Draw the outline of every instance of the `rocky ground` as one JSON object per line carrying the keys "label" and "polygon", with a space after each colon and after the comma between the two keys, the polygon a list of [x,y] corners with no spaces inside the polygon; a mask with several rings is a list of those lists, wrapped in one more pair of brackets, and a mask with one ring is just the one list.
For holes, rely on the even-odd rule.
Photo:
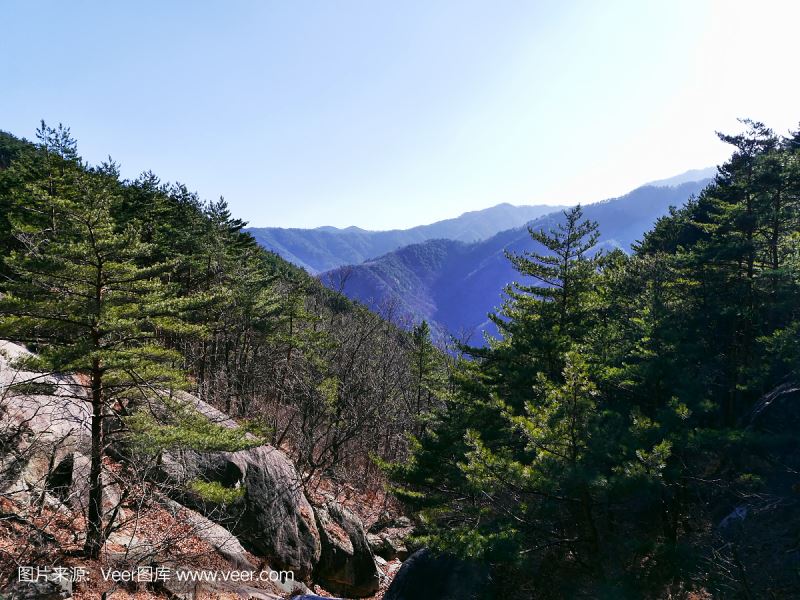
{"label": "rocky ground", "polygon": [[[237,452],[165,454],[156,473],[135,479],[133,466],[107,458],[104,463],[105,511],[114,528],[99,559],[89,561],[81,556],[87,499],[89,412],[78,381],[56,375],[40,378],[35,389],[18,385],[37,376],[11,367],[13,359],[27,352],[19,346],[0,342],[0,596],[15,598],[202,598],[248,598],[272,600],[310,591],[324,597],[381,598],[407,553],[402,539],[411,532],[411,523],[398,515],[397,508],[385,494],[370,493],[322,479],[304,487],[286,453],[267,445]],[[210,506],[186,493],[180,483],[197,478],[244,487],[244,497],[229,506]],[[174,573],[186,569],[216,571],[243,570],[270,574],[266,581],[189,585],[175,581]],[[20,566],[84,569],[87,575],[82,581],[32,584],[18,582]],[[102,579],[101,569],[170,570],[172,579],[116,583]],[[214,422],[237,427],[230,418],[188,394],[183,398]],[[296,583],[269,580],[281,571],[293,571]]]}

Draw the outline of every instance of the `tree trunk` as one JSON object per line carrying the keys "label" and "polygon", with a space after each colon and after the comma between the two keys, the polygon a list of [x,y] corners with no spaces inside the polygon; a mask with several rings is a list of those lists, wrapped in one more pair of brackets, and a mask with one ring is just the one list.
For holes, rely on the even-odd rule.
{"label": "tree trunk", "polygon": [[99,361],[94,358],[91,379],[92,397],[91,448],[89,482],[89,497],[87,513],[86,536],[84,551],[87,557],[96,559],[99,555],[104,541],[102,517],[103,484],[102,479],[103,434],[102,425],[103,412],[102,385]]}
{"label": "tree trunk", "polygon": [[599,579],[605,582],[605,571],[603,561],[603,556],[600,546],[600,538],[592,510],[592,500],[589,491],[584,487],[581,491],[580,502],[586,525],[588,530],[589,538],[594,560],[592,567]]}

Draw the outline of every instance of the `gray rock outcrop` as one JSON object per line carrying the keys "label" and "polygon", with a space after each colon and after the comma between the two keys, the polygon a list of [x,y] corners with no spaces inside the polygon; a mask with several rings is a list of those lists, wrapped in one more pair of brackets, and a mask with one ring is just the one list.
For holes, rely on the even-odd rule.
{"label": "gray rock outcrop", "polygon": [[88,454],[90,445],[90,406],[84,399],[84,390],[74,378],[54,374],[44,375],[26,371],[15,366],[16,362],[32,355],[25,348],[9,342],[0,341],[0,494],[24,505],[41,494],[53,469],[73,453]]}
{"label": "gray rock outcrop", "polygon": [[266,444],[249,450],[207,453],[185,452],[173,457],[172,470],[179,469],[183,480],[199,479],[218,482],[227,487],[243,487],[244,497],[225,507],[207,506],[188,496],[181,496],[181,502],[191,506],[232,531],[248,550],[267,559],[275,568],[294,571],[297,579],[308,579],[320,557],[321,545],[312,507],[304,495],[299,477],[293,465],[282,452]]}
{"label": "gray rock outcrop", "polygon": [[325,504],[314,508],[321,541],[321,557],[315,572],[315,580],[331,592],[349,597],[363,597],[373,595],[380,588],[380,574],[370,548],[363,525],[356,515],[330,498]]}
{"label": "gray rock outcrop", "polygon": [[[292,571],[297,581],[317,579],[317,572],[325,573],[326,581],[341,580],[341,587],[352,590],[351,595],[366,595],[377,590],[378,573],[361,524],[355,516],[335,506],[325,508],[325,516],[316,515],[305,495],[295,467],[284,453],[268,444],[236,452],[209,452],[179,451],[162,453],[158,467],[147,472],[152,481],[158,481],[172,497],[174,511],[185,505],[189,519],[204,532],[203,539],[234,564],[251,567],[246,551],[262,558],[274,569]],[[22,506],[42,500],[63,511],[85,512],[87,503],[91,410],[79,378],[28,372],[15,365],[32,354],[19,345],[0,341],[0,494]],[[229,505],[212,505],[186,491],[184,484],[195,479],[218,482],[227,487],[243,488],[243,496]],[[210,421],[231,428],[239,427],[233,419],[190,394],[178,393],[178,398],[192,406]],[[105,473],[104,505],[107,510],[119,502],[120,494],[109,471]],[[317,525],[321,520],[346,533],[340,541],[325,531],[326,552],[323,559],[322,537]],[[123,444],[113,450],[116,461],[127,460]]]}

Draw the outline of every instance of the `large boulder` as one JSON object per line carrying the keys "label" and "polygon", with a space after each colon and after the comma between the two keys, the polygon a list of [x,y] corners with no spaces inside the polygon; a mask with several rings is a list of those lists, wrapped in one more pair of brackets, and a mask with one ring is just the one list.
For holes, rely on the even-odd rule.
{"label": "large boulder", "polygon": [[168,498],[161,498],[161,503],[171,514],[177,520],[191,528],[191,533],[211,546],[221,555],[238,568],[242,570],[256,571],[256,566],[247,555],[246,551],[239,539],[226,529],[197,512],[182,505]]}
{"label": "large boulder", "polygon": [[277,568],[295,570],[300,578],[307,577],[319,559],[321,550],[319,534],[316,527],[312,508],[305,496],[299,478],[293,465],[283,453],[270,446],[262,446],[257,448],[228,455],[229,463],[240,468],[243,476],[241,480],[246,490],[244,500],[245,508],[236,529],[243,538],[257,553],[270,559]]}
{"label": "large boulder", "polygon": [[370,548],[374,555],[378,556],[387,561],[398,559],[402,561],[408,557],[409,551],[404,540],[405,536],[394,531],[385,531],[378,534],[368,533],[367,537]]}
{"label": "large boulder", "polygon": [[486,597],[489,579],[488,570],[483,564],[458,559],[450,555],[434,553],[428,549],[421,549],[409,557],[397,573],[389,588],[383,596],[383,600],[479,600]]}
{"label": "large boulder", "polygon": [[412,535],[414,528],[412,522],[405,515],[395,518],[385,515],[376,521],[368,531],[367,538],[373,553],[388,561],[396,559],[405,560],[410,554],[405,541]]}
{"label": "large boulder", "polygon": [[314,573],[314,579],[331,592],[349,597],[363,597],[373,595],[380,588],[380,574],[371,551],[363,525],[357,516],[330,498],[325,504],[314,508],[321,539],[322,552],[320,560]]}
{"label": "large boulder", "polygon": [[90,432],[91,412],[89,403],[85,401],[85,389],[74,378],[52,374],[46,375],[25,371],[16,365],[32,354],[21,346],[0,340],[0,493],[20,503],[25,503],[39,496],[45,488],[53,470],[73,453],[88,454],[91,436]]}
{"label": "large boulder", "polygon": [[[313,510],[303,492],[300,479],[290,460],[278,449],[266,445],[237,452],[200,453],[188,451],[164,454],[157,476],[178,501],[198,509],[211,520],[230,529],[246,549],[267,559],[274,568],[293,571],[297,580],[308,579],[320,557],[321,547]],[[91,442],[91,406],[85,399],[85,387],[77,378],[28,372],[18,367],[18,363],[32,354],[17,344],[0,341],[0,495],[23,504],[43,500],[84,512],[87,504],[88,458]],[[244,488],[245,496],[228,507],[211,506],[185,492],[182,485],[194,479],[219,482],[227,486]],[[192,405],[211,421],[227,427],[238,427],[234,420],[191,395],[180,393],[179,398]],[[107,497],[103,501],[107,509],[120,499],[109,473],[105,473]],[[118,452],[118,460],[126,459],[126,452]],[[235,560],[239,548],[234,547],[232,554]],[[112,452],[123,449],[113,445]]]}
{"label": "large boulder", "polygon": [[[263,445],[254,448],[235,452],[205,452],[185,451],[163,454],[160,475],[176,493],[174,499],[197,510],[228,529],[239,539],[247,550],[268,560],[274,568],[293,571],[297,580],[308,580],[320,556],[321,548],[313,510],[304,493],[301,480],[291,461],[283,452],[269,445]],[[207,504],[195,496],[180,492],[187,482],[197,479],[216,482],[226,487],[244,489],[243,498],[223,507]],[[177,399],[189,404],[212,422],[230,428],[238,427],[235,421],[225,414],[193,396],[182,392]]]}
{"label": "large boulder", "polygon": [[218,482],[227,487],[244,489],[244,497],[224,507],[208,505],[189,495],[179,493],[179,501],[200,511],[232,531],[249,551],[266,558],[275,568],[294,571],[296,579],[308,579],[320,556],[320,541],[312,507],[304,495],[300,479],[293,465],[282,452],[268,445],[235,452],[198,453],[189,451],[169,457],[169,466],[172,476],[184,481],[195,479]]}

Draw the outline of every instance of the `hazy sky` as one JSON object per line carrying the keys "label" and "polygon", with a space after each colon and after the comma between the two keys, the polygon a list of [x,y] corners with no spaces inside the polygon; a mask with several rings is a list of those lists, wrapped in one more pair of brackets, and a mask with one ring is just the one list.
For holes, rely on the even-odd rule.
{"label": "hazy sky", "polygon": [[737,117],[756,117],[782,133],[800,123],[800,80],[797,76],[799,2],[607,1],[567,2],[317,0],[182,2],[3,1],[0,5],[0,128],[31,139],[39,120],[70,125],[84,157],[95,164],[111,154],[129,178],[149,168],[166,180],[185,182],[207,199],[224,195],[237,215],[259,226],[357,225],[373,229],[412,226],[503,202],[518,204],[587,202],[625,193],[640,183],[719,163],[729,152],[714,136],[714,130],[735,131]]}

